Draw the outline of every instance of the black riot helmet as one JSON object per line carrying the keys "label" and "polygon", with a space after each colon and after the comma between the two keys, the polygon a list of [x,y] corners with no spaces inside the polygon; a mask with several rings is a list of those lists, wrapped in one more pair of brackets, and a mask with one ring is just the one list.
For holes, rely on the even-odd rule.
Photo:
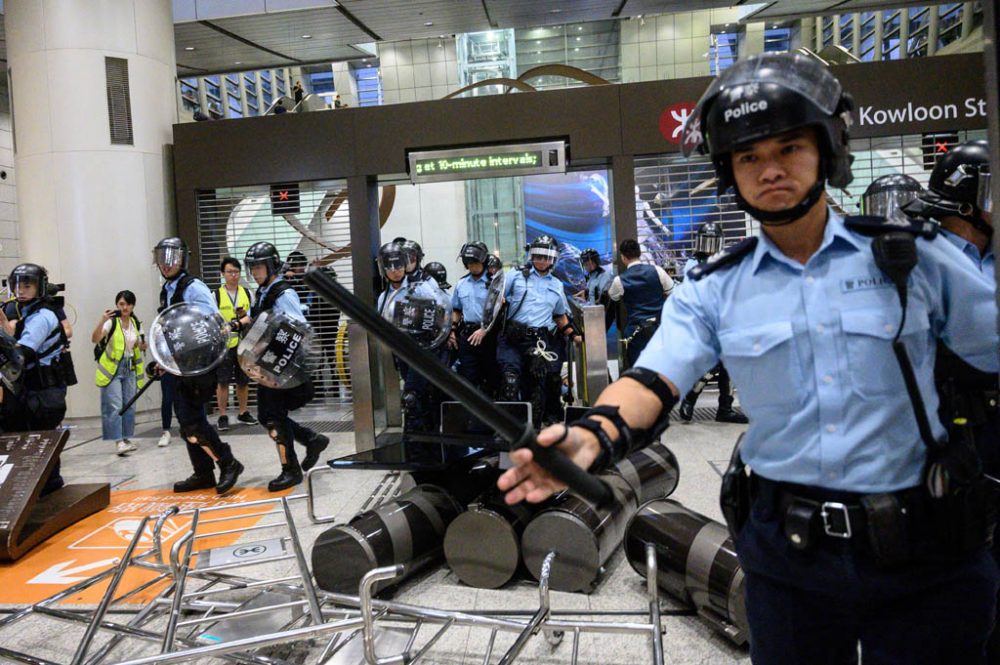
{"label": "black riot helmet", "polygon": [[445,266],[442,263],[434,261],[427,264],[423,267],[424,273],[432,277],[441,289],[447,289],[452,287],[447,281],[447,271]]}
{"label": "black riot helmet", "polygon": [[485,262],[485,266],[488,274],[492,275],[501,270],[503,266],[500,258],[490,253],[486,258]]}
{"label": "black riot helmet", "polygon": [[557,241],[550,235],[540,235],[530,242],[526,248],[530,261],[531,257],[540,256],[551,258],[554,263],[559,258],[559,246]]}
{"label": "black riot helmet", "polygon": [[[460,251],[459,257],[464,265],[467,269],[470,263],[475,262],[485,264],[489,252],[487,246],[482,241],[473,241],[463,245]],[[429,264],[425,269],[429,269]]]}
{"label": "black riot helmet", "polygon": [[[378,261],[382,275],[387,280],[391,281],[388,276],[388,271],[405,271],[407,263],[406,256],[399,244],[393,242],[382,244],[379,250],[378,255]],[[402,279],[392,283],[396,284],[400,283]]]}
{"label": "black riot helmet", "polygon": [[[399,245],[406,257],[407,263],[406,269],[407,273],[411,273],[420,268],[424,255],[420,244],[412,240],[403,240]],[[414,266],[411,268],[411,263]]]}
{"label": "black riot helmet", "polygon": [[888,219],[898,219],[903,214],[901,209],[907,203],[922,194],[924,190],[917,180],[909,176],[901,174],[892,174],[879,177],[870,184],[862,196],[862,210],[865,215],[884,217]]}
{"label": "black riot helmet", "polygon": [[939,158],[931,174],[927,190],[916,200],[906,206],[904,210],[908,215],[941,221],[942,217],[956,216],[969,223],[988,236],[992,236],[992,226],[982,219],[982,212],[990,213],[992,209],[990,187],[990,159],[988,143],[983,140],[975,140],[955,147]]}
{"label": "black riot helmet", "polygon": [[807,212],[823,196],[825,182],[842,189],[852,181],[848,131],[853,101],[826,66],[814,59],[800,54],[776,54],[766,53],[737,62],[722,72],[710,85],[685,123],[682,136],[682,148],[685,156],[697,151],[711,156],[717,177],[720,194],[735,185],[731,157],[733,151],[757,141],[803,127],[813,127],[817,130],[821,160],[817,181],[802,201],[789,210],[770,212],[753,207],[736,191],[737,205],[765,224],[783,224],[793,222]]}
{"label": "black riot helmet", "polygon": [[601,265],[600,256],[596,249],[588,248],[582,251],[579,256],[580,265],[586,271],[585,262],[589,261],[593,263],[595,269],[600,268]]}
{"label": "black riot helmet", "polygon": [[153,257],[153,263],[162,270],[178,267],[182,270],[186,270],[188,266],[188,260],[190,253],[186,244],[180,237],[168,237],[159,241],[154,247],[152,251]]}
{"label": "black riot helmet", "polygon": [[245,255],[244,261],[247,270],[252,279],[252,267],[259,265],[265,265],[267,269],[267,279],[265,283],[281,271],[284,265],[277,248],[273,244],[261,241],[253,244],[249,247]]}
{"label": "black riot helmet", "polygon": [[706,222],[700,226],[696,234],[695,245],[694,250],[695,254],[707,257],[715,254],[723,249],[724,235],[722,227],[717,222]]}
{"label": "black riot helmet", "polygon": [[47,296],[48,286],[48,277],[47,270],[43,267],[39,265],[31,263],[23,263],[16,266],[9,275],[8,282],[8,286],[14,296],[17,296],[18,285],[35,285],[37,288],[34,298],[41,298]]}

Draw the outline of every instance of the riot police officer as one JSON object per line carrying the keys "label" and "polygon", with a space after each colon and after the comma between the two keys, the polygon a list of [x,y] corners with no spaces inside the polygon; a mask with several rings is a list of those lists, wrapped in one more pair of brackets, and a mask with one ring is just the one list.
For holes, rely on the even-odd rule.
{"label": "riot police officer", "polygon": [[[761,233],[694,269],[665,305],[660,327],[633,368],[604,392],[591,412],[571,428],[551,427],[537,437],[542,445],[555,445],[583,468],[598,469],[657,436],[666,426],[671,405],[723,355],[752,421],[739,451],[754,475],[728,474],[724,506],[744,573],[752,659],[757,664],[857,663],[859,645],[863,662],[922,664],[984,662],[984,643],[993,621],[998,569],[986,550],[990,514],[986,481],[962,464],[966,448],[944,439],[933,381],[934,338],[939,336],[971,364],[984,371],[997,371],[997,315],[992,284],[979,276],[951,243],[935,236],[935,225],[843,218],[825,204],[825,185],[844,188],[851,180],[848,129],[852,102],[828,68],[800,54],[765,54],[735,63],[712,82],[685,125],[681,147],[709,151],[722,191],[734,186],[738,206],[761,222]],[[510,453],[516,466],[498,481],[509,502],[542,500],[562,485],[533,461],[529,448]],[[910,362],[897,362],[892,339],[898,339]]]}
{"label": "riot police officer", "polygon": [[605,305],[607,300],[606,295],[614,276],[604,269],[600,261],[600,256],[596,249],[588,248],[581,252],[579,260],[586,276],[583,298],[588,305]]}
{"label": "riot police officer", "polygon": [[[9,324],[6,315],[0,313],[0,322],[6,330],[14,323],[13,336],[24,357],[24,369],[22,374],[20,390],[13,392],[5,390],[3,397],[3,431],[20,432],[57,429],[65,415],[67,384],[61,362],[61,355],[66,342],[65,331],[56,314],[56,310],[61,308],[48,293],[48,274],[45,268],[37,264],[23,263],[13,269],[8,279],[8,286],[16,297],[20,316]],[[60,461],[58,457],[41,491],[43,495],[59,489],[65,484],[60,472]]]}
{"label": "riot police officer", "polygon": [[[244,467],[234,456],[229,445],[220,439],[217,431],[208,422],[205,406],[215,395],[215,374],[211,372],[199,377],[176,377],[174,409],[193,469],[193,475],[173,484],[173,491],[179,493],[211,488],[221,495],[234,487]],[[159,312],[177,303],[195,303],[211,312],[218,312],[216,300],[204,282],[187,272],[189,252],[185,242],[176,236],[160,240],[152,250],[153,260],[165,282],[161,288]],[[217,483],[214,472],[215,464],[219,467],[219,478]]]}
{"label": "riot police officer", "polygon": [[406,279],[405,269],[407,264],[406,255],[396,242],[384,243],[379,249],[378,256],[378,262],[380,271],[387,284],[386,288],[379,296],[377,300],[377,310],[382,314],[386,303],[390,296],[404,286]]}
{"label": "riot police officer", "polygon": [[410,284],[430,278],[425,273],[422,267],[422,263],[424,256],[421,246],[416,241],[398,237],[393,242],[398,245],[403,252],[406,258],[406,277]]}
{"label": "riot police officer", "polygon": [[884,217],[890,219],[905,219],[904,206],[908,203],[922,194],[924,190],[917,180],[904,174],[889,174],[875,179],[869,185],[862,196],[862,210],[865,215]]}
{"label": "riot police officer", "polygon": [[[685,397],[678,410],[680,418],[685,421],[692,420],[696,403],[700,395],[709,382],[714,379],[717,381],[719,392],[718,405],[715,420],[719,422],[738,424],[745,424],[749,421],[746,416],[733,408],[734,397],[732,383],[728,372],[721,362],[699,379]],[[684,274],[696,266],[705,263],[709,258],[722,250],[724,241],[724,234],[721,225],[715,222],[706,222],[699,227],[696,237],[694,255],[685,265]]]}
{"label": "riot police officer", "polygon": [[488,383],[491,365],[495,360],[495,341],[495,336],[487,336],[482,328],[483,314],[489,279],[486,274],[485,265],[489,249],[479,240],[462,245],[459,256],[468,273],[459,280],[452,296],[452,326],[449,342],[458,352],[458,373],[475,385],[483,387]]}
{"label": "riot police officer", "polygon": [[529,264],[519,269],[512,269],[507,273],[504,296],[508,306],[506,325],[497,345],[497,359],[502,375],[500,399],[504,401],[517,401],[521,396],[532,404],[532,417],[536,427],[544,420],[559,421],[561,381],[556,335],[571,337],[577,342],[581,340],[568,318],[568,306],[561,282],[551,272],[559,256],[558,242],[549,235],[541,235],[528,245]]}
{"label": "riot police officer", "polygon": [[499,257],[493,254],[489,254],[486,259],[485,262],[486,271],[488,279],[492,279],[492,277],[503,269],[503,264]]}
{"label": "riot police officer", "polygon": [[[303,382],[290,389],[280,389],[257,385],[258,419],[276,445],[282,472],[268,483],[268,490],[272,492],[281,491],[302,482],[303,472],[313,467],[329,443],[329,439],[292,419],[288,413],[306,405],[313,397],[312,379],[306,378]],[[292,283],[281,277],[283,263],[275,246],[267,242],[256,242],[246,252],[244,263],[258,287],[249,315],[239,322],[239,326],[247,326],[264,312],[281,313],[291,320],[306,324],[299,296]],[[296,440],[306,446],[306,455],[300,465],[293,445]]]}
{"label": "riot police officer", "polygon": [[627,366],[631,367],[648,342],[659,323],[660,313],[664,302],[674,288],[673,281],[661,267],[640,262],[641,248],[636,239],[624,239],[619,246],[619,256],[626,267],[621,274],[615,277],[608,290],[608,296],[613,302],[623,301],[626,312],[626,324],[623,331]]}

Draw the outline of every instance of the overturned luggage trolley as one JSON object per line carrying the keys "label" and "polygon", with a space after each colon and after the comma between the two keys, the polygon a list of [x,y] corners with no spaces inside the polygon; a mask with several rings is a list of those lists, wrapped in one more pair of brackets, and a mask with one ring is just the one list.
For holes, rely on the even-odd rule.
{"label": "overturned luggage trolley", "polygon": [[[449,610],[373,597],[377,586],[400,573],[398,565],[373,569],[363,576],[356,595],[330,593],[316,588],[289,504],[308,497],[300,495],[185,511],[172,508],[154,520],[145,517],[118,563],[105,571],[0,620],[0,659],[34,665],[140,665],[158,663],[221,661],[265,665],[309,663],[365,663],[376,665],[435,662],[435,648],[450,630],[463,626],[483,634],[485,648],[474,656],[486,665],[515,663],[531,639],[541,633],[555,649],[569,634],[571,646],[560,660],[578,663],[582,634],[632,635],[649,642],[650,663],[663,665],[661,614],[655,574],[647,576],[648,607],[631,611],[561,610],[552,607],[549,591],[550,573],[559,563],[552,553],[545,559],[538,588],[538,606],[529,609],[478,611]],[[37,627],[39,620],[53,620],[83,630],[71,653],[40,654],[50,646],[42,636],[53,633]],[[213,537],[238,532],[242,535],[278,531],[264,540],[225,547],[196,549]],[[83,591],[106,585],[101,601],[91,610],[68,609],[58,605]],[[169,518],[190,518],[190,525],[167,548],[162,529]],[[123,578],[133,570],[147,571],[152,577],[130,590],[119,592]],[[228,528],[233,520],[259,516],[266,522],[239,529]],[[125,610],[123,604],[141,593],[156,593],[143,605]],[[272,577],[259,574],[291,565],[289,573]],[[139,552],[139,544],[145,533],[151,534],[152,546]],[[650,547],[647,565],[655,573],[656,559]],[[384,483],[375,489],[386,499]],[[511,634],[514,641],[501,650]]]}

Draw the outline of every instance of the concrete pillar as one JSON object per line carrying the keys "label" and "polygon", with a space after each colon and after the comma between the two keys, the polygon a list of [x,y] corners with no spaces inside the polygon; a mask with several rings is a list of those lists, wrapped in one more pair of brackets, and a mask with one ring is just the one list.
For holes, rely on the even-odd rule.
{"label": "concrete pillar", "polygon": [[[75,312],[74,354],[80,383],[68,391],[69,417],[99,415],[99,391],[94,385],[89,338],[101,311],[112,306],[115,293],[125,288],[137,293],[137,314],[147,326],[153,320],[161,278],[151,265],[151,247],[174,227],[170,168],[164,147],[172,142],[172,124],[177,121],[172,11],[170,0],[21,0],[5,4],[8,66],[11,78],[15,135],[21,259],[47,266],[52,281],[67,283],[66,300],[71,321]],[[127,60],[133,145],[111,144],[105,66],[105,57]],[[156,397],[146,407],[159,404]]]}

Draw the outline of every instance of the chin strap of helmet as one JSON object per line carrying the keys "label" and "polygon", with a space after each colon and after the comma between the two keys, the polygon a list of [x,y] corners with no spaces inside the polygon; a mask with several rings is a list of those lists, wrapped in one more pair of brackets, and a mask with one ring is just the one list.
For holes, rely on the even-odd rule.
{"label": "chin strap of helmet", "polygon": [[825,189],[825,178],[820,177],[800,202],[789,209],[777,211],[765,211],[753,206],[741,196],[738,187],[734,187],[735,199],[738,207],[752,216],[763,224],[771,226],[779,226],[789,224],[803,217],[821,198]]}
{"label": "chin strap of helmet", "polygon": [[939,219],[950,216],[957,217],[968,223],[991,239],[994,229],[982,219],[980,209],[972,203],[948,200],[932,191],[927,191],[904,206],[904,212],[911,217]]}

